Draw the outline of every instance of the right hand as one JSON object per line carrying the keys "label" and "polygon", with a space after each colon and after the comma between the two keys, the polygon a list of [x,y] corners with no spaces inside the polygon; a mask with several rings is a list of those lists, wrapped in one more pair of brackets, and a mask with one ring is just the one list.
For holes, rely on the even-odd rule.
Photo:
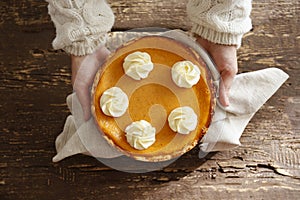
{"label": "right hand", "polygon": [[204,39],[200,37],[197,37],[197,42],[202,45],[210,55],[214,61],[216,65],[221,76],[219,92],[219,100],[222,106],[226,107],[230,105],[229,99],[229,95],[231,86],[235,76],[236,75],[238,71],[237,52],[237,47],[234,45],[228,45],[216,44]]}
{"label": "right hand", "polygon": [[98,48],[97,48],[93,54],[82,56],[77,56],[71,55],[72,69],[72,80],[73,90],[75,91],[83,110],[84,117],[85,121],[89,120],[91,116],[91,103],[90,90],[94,80],[94,78],[98,70],[101,66],[110,53],[110,51],[104,46],[102,45]]}

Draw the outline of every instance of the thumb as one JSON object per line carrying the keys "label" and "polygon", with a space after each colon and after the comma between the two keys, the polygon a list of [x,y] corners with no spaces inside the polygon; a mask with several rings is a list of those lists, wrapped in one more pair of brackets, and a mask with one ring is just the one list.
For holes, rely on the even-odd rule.
{"label": "thumb", "polygon": [[229,91],[230,87],[231,83],[230,85],[229,80],[231,79],[226,76],[225,75],[223,79],[223,76],[221,76],[219,88],[219,100],[221,104],[222,105],[226,107],[229,106]]}
{"label": "thumb", "polygon": [[83,86],[81,87],[77,86],[75,90],[76,93],[79,101],[82,108],[83,116],[85,121],[88,121],[90,119],[91,115],[91,105],[90,100],[91,102],[90,93],[88,86]]}
{"label": "thumb", "polygon": [[218,46],[211,54],[220,73],[221,77],[220,81],[219,94],[219,100],[222,105],[226,107],[230,105],[229,98],[229,94],[231,86],[233,82],[234,78],[238,71],[238,66],[236,52],[236,48],[232,46]]}

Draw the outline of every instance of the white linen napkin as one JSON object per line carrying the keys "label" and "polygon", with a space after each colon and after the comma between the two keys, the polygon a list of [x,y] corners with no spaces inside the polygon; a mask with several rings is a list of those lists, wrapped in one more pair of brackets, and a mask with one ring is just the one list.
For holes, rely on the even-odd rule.
{"label": "white linen napkin", "polygon": [[124,155],[109,144],[98,130],[92,117],[88,122],[84,122],[82,109],[75,92],[67,96],[67,104],[69,109],[71,113],[67,118],[62,132],[56,139],[55,143],[57,154],[52,158],[53,162],[57,162],[67,157],[77,154],[83,154],[101,158],[112,158]]}
{"label": "white linen napkin", "polygon": [[[266,69],[237,75],[234,80],[230,92],[230,106],[225,108],[219,105],[216,106],[215,113],[208,131],[201,141],[200,145],[200,149],[205,152],[229,150],[242,144],[239,140],[245,128],[253,116],[259,109],[279,88],[288,78],[287,74],[281,70],[276,68],[268,68]],[[77,98],[75,92],[67,97],[67,104],[72,114],[67,117],[62,133],[56,139],[55,145],[57,152],[52,161],[57,162],[65,158],[79,153],[93,156],[99,158],[114,158],[124,155],[120,152],[111,146],[97,129],[93,119],[84,122],[81,106]],[[194,41],[181,33],[171,31],[164,36],[175,38],[193,47]],[[211,69],[214,80],[219,78],[218,74]],[[198,53],[203,56],[203,49],[198,49]],[[210,63],[209,57],[205,61]]]}
{"label": "white linen napkin", "polygon": [[233,82],[229,97],[230,103],[229,107],[224,108],[217,104],[214,117],[206,135],[203,138],[200,145],[201,150],[205,152],[218,151],[226,150],[241,145],[239,140],[245,128],[253,116],[259,109],[279,88],[288,78],[287,74],[281,70],[276,68],[268,68],[262,70],[240,74],[236,76]]}

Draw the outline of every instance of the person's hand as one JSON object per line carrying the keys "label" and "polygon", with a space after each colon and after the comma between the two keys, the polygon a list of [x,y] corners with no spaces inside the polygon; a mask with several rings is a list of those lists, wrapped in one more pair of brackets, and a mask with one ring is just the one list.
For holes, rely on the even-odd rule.
{"label": "person's hand", "polygon": [[72,80],[73,90],[75,91],[83,110],[84,115],[84,119],[87,121],[91,116],[91,108],[90,89],[93,83],[94,77],[98,70],[101,66],[106,58],[110,53],[110,51],[104,46],[100,46],[100,47],[96,49],[96,51],[92,54],[84,56],[71,56],[72,74]]}
{"label": "person's hand", "polygon": [[197,42],[209,53],[216,65],[221,76],[219,92],[219,100],[222,105],[226,107],[229,106],[229,93],[234,77],[237,73],[238,72],[237,53],[237,47],[234,45],[226,45],[216,44],[204,39],[200,37],[197,37]]}

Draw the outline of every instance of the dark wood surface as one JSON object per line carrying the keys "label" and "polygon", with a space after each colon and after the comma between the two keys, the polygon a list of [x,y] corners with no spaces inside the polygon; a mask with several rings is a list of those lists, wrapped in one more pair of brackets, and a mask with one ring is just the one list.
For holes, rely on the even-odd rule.
{"label": "dark wood surface", "polygon": [[[240,73],[271,67],[278,67],[289,74],[290,78],[253,118],[247,127],[241,139],[243,146],[230,151],[210,154],[204,159],[199,159],[197,148],[188,153],[171,165],[160,171],[140,174],[133,174],[112,170],[91,157],[78,155],[66,159],[58,163],[52,163],[51,158],[55,155],[54,140],[61,131],[68,112],[65,102],[65,96],[72,91],[70,79],[70,64],[68,56],[62,52],[52,50],[51,43],[55,32],[47,12],[47,3],[39,0],[0,1],[0,111],[1,115],[0,128],[1,147],[0,170],[0,199],[147,199],[300,199],[300,143],[299,128],[300,120],[299,49],[300,45],[299,26],[299,1],[295,0],[282,1],[276,0],[253,1],[253,30],[244,36],[243,45],[238,51]],[[184,0],[160,1],[132,0],[134,1],[110,1],[117,18],[114,31],[124,31],[135,27],[154,26],[188,29],[190,25],[186,17]]]}

